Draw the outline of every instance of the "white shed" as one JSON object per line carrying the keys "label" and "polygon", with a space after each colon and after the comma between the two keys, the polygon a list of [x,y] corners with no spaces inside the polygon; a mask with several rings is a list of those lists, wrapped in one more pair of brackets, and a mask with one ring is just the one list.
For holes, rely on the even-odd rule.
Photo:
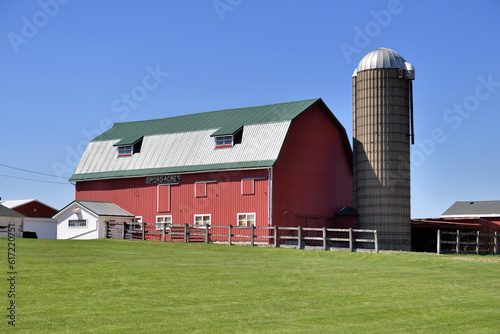
{"label": "white shed", "polygon": [[22,237],[24,219],[25,217],[24,215],[8,208],[0,204],[0,237],[6,237],[11,236],[18,237]]}
{"label": "white shed", "polygon": [[53,216],[57,221],[57,239],[96,239],[104,237],[105,222],[123,222],[132,223],[136,217],[112,202],[86,201],[74,201]]}

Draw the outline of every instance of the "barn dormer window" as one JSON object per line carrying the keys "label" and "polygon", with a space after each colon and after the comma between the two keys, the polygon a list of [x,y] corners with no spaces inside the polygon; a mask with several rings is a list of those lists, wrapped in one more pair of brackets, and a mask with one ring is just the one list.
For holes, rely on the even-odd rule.
{"label": "barn dormer window", "polygon": [[233,145],[233,135],[227,135],[225,136],[219,136],[215,137],[215,142],[216,148],[228,147],[232,147]]}
{"label": "barn dormer window", "polygon": [[131,156],[136,153],[140,153],[140,152],[142,145],[142,137],[141,137],[137,139],[132,139],[128,138],[124,139],[115,144],[114,146],[117,147],[117,153],[118,157],[124,157]]}
{"label": "barn dormer window", "polygon": [[133,153],[133,146],[131,145],[128,145],[124,146],[119,146],[118,149],[118,156],[131,156]]}
{"label": "barn dormer window", "polygon": [[241,143],[242,139],[243,126],[227,126],[218,130],[210,136],[214,137],[215,143],[215,148],[233,147],[235,145]]}

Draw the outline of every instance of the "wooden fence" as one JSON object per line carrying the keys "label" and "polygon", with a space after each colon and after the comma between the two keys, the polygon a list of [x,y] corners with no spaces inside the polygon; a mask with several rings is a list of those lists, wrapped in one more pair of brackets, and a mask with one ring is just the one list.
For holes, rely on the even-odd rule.
{"label": "wooden fence", "polygon": [[499,247],[498,238],[498,232],[490,233],[480,233],[479,231],[473,232],[461,232],[460,230],[454,231],[445,231],[437,230],[437,254],[448,253],[464,253],[487,254],[498,254]]}
{"label": "wooden fence", "polygon": [[142,223],[138,229],[138,224],[130,224],[123,222],[106,222],[105,231],[105,238],[171,241],[215,243],[252,245],[283,247],[303,249],[310,248],[329,250],[340,250],[364,252],[378,252],[378,239],[376,230],[325,228],[281,227],[261,227],[251,226],[247,227],[226,225],[209,225],[201,227],[187,224],[151,223]]}

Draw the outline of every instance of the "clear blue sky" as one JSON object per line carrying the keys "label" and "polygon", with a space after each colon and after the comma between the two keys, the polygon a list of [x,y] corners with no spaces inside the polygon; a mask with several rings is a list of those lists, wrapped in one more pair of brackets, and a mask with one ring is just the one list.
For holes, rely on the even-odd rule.
{"label": "clear blue sky", "polygon": [[[498,125],[500,121],[500,1],[339,1],[257,0],[139,1],[47,0],[33,1],[1,0],[0,5],[0,100],[1,120],[0,195],[3,200],[36,198],[59,209],[74,200],[74,186],[67,182],[89,140],[116,122],[150,119],[214,110],[291,101],[321,97],[345,127],[352,143],[352,107],[351,76],[360,59],[375,48],[386,47],[395,50],[415,66],[414,98],[416,145],[412,146],[412,218],[437,217],[457,200],[500,200]],[[59,178],[12,169],[7,166],[59,176]],[[63,183],[43,183],[18,178],[36,179]]]}

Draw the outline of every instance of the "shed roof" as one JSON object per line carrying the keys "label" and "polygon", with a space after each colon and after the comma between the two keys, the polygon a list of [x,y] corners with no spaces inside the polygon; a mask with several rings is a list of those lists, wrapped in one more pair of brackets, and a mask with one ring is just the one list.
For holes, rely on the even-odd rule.
{"label": "shed roof", "polygon": [[457,201],[440,216],[443,217],[489,217],[500,216],[500,201]]}
{"label": "shed roof", "polygon": [[89,201],[75,200],[66,206],[52,217],[57,218],[61,213],[65,211],[74,204],[76,204],[82,207],[99,216],[127,217],[133,217],[135,216],[123,209],[114,203],[110,202],[94,201]]}
{"label": "shed roof", "polygon": [[[122,123],[117,123],[109,130],[92,140],[85,151],[70,181],[80,181],[115,178],[146,176],[165,174],[234,169],[272,167],[277,159],[292,120],[313,105],[319,103],[341,132],[348,160],[351,149],[345,130],[320,98],[307,100],[252,107],[223,110],[152,120]],[[242,136],[241,142],[229,148],[216,149],[213,136],[232,134],[241,130]],[[117,157],[116,146],[134,143],[142,137],[142,144],[139,152],[127,157]]]}
{"label": "shed roof", "polygon": [[22,218],[26,217],[26,216],[13,210],[6,207],[0,204],[0,217],[7,217],[18,218]]}

